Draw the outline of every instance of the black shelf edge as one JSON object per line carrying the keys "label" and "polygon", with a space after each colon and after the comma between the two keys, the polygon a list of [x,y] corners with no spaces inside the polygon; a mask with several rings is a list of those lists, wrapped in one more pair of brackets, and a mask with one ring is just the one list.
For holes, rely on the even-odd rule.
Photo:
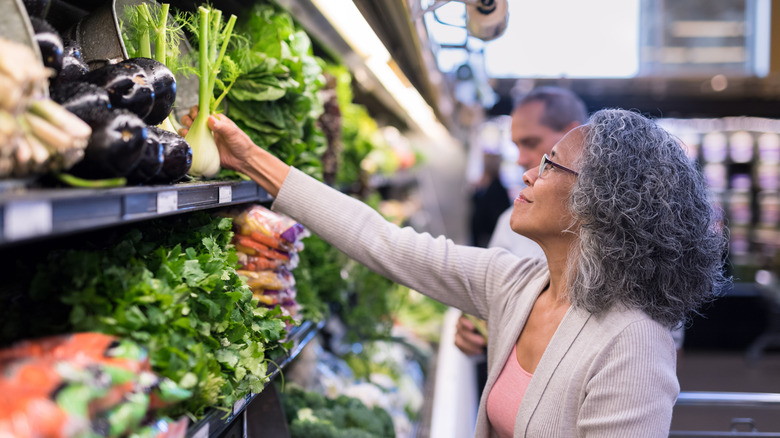
{"label": "black shelf edge", "polygon": [[267,202],[273,199],[267,192],[252,181],[214,181],[182,183],[171,185],[145,186],[104,189],[34,189],[17,192],[0,193],[0,246],[57,236],[189,212],[249,202]]}
{"label": "black shelf edge", "polygon": [[[252,393],[239,400],[234,404],[232,413],[226,419],[224,411],[212,410],[202,419],[189,427],[186,436],[188,438],[217,438],[231,426],[233,422],[240,418],[247,406],[260,394]],[[288,364],[294,360],[308,343],[312,340],[325,324],[324,320],[317,323],[306,321],[302,322],[300,326],[294,328],[288,336],[287,340],[292,341],[293,345],[285,355],[273,359],[278,366],[269,363],[268,372],[269,381],[265,385],[266,389]]]}

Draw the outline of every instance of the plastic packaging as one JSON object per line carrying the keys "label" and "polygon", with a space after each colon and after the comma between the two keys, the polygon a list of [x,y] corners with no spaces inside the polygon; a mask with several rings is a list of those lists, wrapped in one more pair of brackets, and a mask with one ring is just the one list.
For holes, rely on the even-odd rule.
{"label": "plastic packaging", "polygon": [[191,393],[168,379],[162,378],[151,372],[146,352],[133,342],[98,333],[76,333],[20,342],[0,351],[0,437],[69,437],[93,435],[115,437],[124,436],[140,428],[153,409],[164,407],[190,397]]}

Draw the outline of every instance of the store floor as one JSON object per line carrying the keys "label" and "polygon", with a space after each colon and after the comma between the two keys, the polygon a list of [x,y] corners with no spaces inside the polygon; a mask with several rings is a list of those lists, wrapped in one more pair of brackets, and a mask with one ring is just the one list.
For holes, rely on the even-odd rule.
{"label": "store floor", "polygon": [[[678,357],[678,377],[682,391],[707,391],[780,393],[780,352],[768,352],[757,363],[749,363],[745,358],[744,352],[740,350],[732,351],[685,351]],[[759,432],[767,432],[780,433],[780,407],[764,408],[753,407],[747,408],[688,406],[677,406],[675,411],[672,423],[672,431],[714,431],[725,432],[731,430],[730,424],[733,418],[750,418]],[[750,431],[746,425],[740,425],[738,431]]]}

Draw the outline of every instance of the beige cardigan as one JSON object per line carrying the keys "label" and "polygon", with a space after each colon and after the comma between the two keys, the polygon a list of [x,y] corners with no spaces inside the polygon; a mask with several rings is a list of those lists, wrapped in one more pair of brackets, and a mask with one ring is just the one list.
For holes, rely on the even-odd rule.
{"label": "beige cardigan", "polygon": [[[451,306],[489,321],[488,378],[480,404],[475,435],[479,437],[495,436],[485,412],[486,399],[524,325],[535,299],[548,281],[548,272],[544,260],[520,258],[503,249],[485,249],[458,245],[444,237],[435,237],[390,224],[369,207],[324,185],[292,168],[273,205],[273,209],[288,214],[354,259],[385,276]],[[619,438],[668,437],[673,408],[679,389],[675,368],[676,354],[669,330],[639,311],[617,310],[598,317],[572,307],[566,314],[544,353],[523,398],[515,424],[514,437],[615,437]]]}

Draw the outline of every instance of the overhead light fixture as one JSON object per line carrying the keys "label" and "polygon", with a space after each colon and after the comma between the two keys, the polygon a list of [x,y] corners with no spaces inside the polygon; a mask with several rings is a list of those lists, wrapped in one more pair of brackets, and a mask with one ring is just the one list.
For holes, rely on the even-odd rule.
{"label": "overhead light fixture", "polygon": [[438,121],[433,110],[395,64],[389,52],[355,5],[352,0],[311,0],[312,3],[363,61],[365,65],[399,105],[408,115],[411,122],[417,125],[420,130],[431,138],[441,138],[449,135],[445,127]]}

